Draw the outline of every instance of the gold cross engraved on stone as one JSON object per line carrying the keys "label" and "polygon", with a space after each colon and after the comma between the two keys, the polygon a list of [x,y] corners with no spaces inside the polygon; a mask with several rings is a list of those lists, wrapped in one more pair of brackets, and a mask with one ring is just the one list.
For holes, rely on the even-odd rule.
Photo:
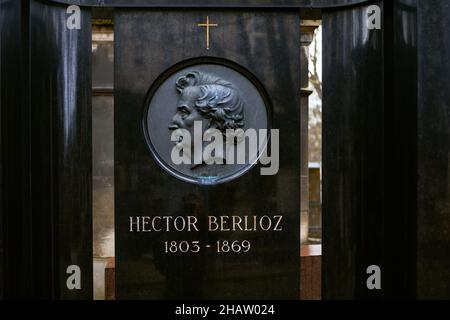
{"label": "gold cross engraved on stone", "polygon": [[209,18],[209,16],[207,16],[206,23],[199,23],[198,26],[201,27],[206,27],[206,49],[209,50],[210,48],[210,27],[218,27],[218,24],[212,23],[210,23]]}

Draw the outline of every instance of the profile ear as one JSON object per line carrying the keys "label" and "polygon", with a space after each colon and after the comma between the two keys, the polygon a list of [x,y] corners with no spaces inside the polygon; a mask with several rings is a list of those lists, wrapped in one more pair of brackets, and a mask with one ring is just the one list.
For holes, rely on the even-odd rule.
{"label": "profile ear", "polygon": [[179,93],[180,93],[187,87],[194,86],[198,83],[200,76],[199,72],[195,71],[192,71],[181,77],[177,79],[176,84],[176,88]]}

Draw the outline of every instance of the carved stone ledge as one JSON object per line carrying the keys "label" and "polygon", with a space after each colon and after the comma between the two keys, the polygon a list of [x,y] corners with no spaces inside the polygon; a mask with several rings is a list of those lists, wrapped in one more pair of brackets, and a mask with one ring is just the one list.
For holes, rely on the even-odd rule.
{"label": "carved stone ledge", "polygon": [[301,41],[301,45],[304,46],[309,46],[313,40],[315,31],[321,24],[321,20],[301,20],[300,25]]}
{"label": "carved stone ledge", "polygon": [[313,90],[308,87],[306,88],[301,88],[301,96],[304,97],[309,97],[313,92]]}

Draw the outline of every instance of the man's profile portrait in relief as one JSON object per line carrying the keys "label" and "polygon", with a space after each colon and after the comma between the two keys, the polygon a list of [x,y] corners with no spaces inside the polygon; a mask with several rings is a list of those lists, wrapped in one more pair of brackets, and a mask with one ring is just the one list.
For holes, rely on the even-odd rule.
{"label": "man's profile portrait in relief", "polygon": [[[190,71],[176,80],[175,87],[179,96],[176,112],[169,126],[169,130],[185,129],[191,134],[192,141],[197,138],[201,139],[208,134],[209,129],[219,130],[225,138],[228,129],[234,130],[243,129],[244,125],[244,102],[239,91],[233,84],[214,75],[195,71]],[[182,148],[184,143],[189,143],[191,152],[190,157],[200,156],[202,155],[195,155],[194,152],[202,152],[194,150],[191,141],[185,142],[181,135],[176,142],[177,147]],[[222,154],[214,156],[225,160],[229,147],[235,147],[236,142],[234,138],[232,143],[226,143]],[[201,123],[201,133],[193,129],[195,123]],[[200,134],[203,137],[195,137]],[[208,158],[203,160],[207,162]],[[195,169],[196,165],[191,168]]]}

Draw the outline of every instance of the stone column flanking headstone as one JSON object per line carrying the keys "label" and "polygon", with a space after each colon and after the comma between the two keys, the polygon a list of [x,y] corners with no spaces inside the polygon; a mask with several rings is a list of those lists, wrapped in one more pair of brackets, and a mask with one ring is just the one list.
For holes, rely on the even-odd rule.
{"label": "stone column flanking headstone", "polygon": [[93,178],[93,212],[92,216],[93,222],[93,254],[94,274],[93,283],[95,300],[105,300],[105,268],[110,258],[114,256],[114,107],[113,103],[114,99],[113,52],[114,41],[112,16],[106,20],[107,16],[100,14],[96,10],[93,16],[92,53],[92,90],[93,94],[92,101],[92,147],[93,157],[92,162]]}
{"label": "stone column flanking headstone", "polygon": [[308,243],[309,215],[309,198],[308,165],[309,161],[308,142],[309,99],[309,97],[313,92],[309,85],[309,46],[312,42],[314,37],[314,32],[320,24],[320,20],[301,20],[300,28],[301,36],[301,107],[301,165],[301,226],[300,235],[302,244]]}

